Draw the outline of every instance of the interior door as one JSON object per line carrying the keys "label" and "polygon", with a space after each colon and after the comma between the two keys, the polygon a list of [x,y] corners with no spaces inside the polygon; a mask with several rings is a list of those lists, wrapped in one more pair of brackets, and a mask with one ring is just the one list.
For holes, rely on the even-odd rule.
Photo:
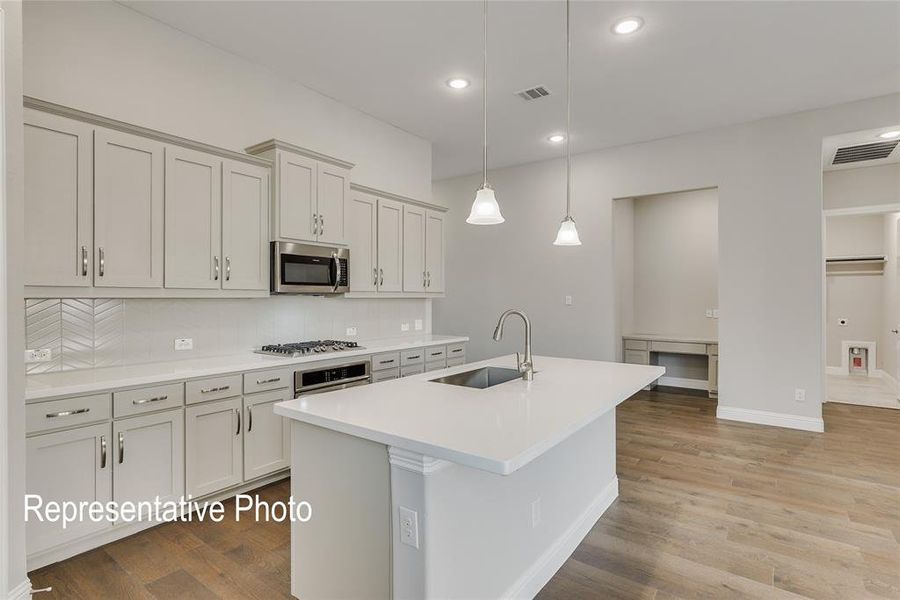
{"label": "interior door", "polygon": [[[113,458],[109,424],[105,423],[27,438],[25,462],[26,493],[40,496],[45,504],[50,501],[97,502],[105,503],[111,501]],[[33,554],[109,527],[110,523],[105,520],[98,523],[85,519],[70,523],[64,529],[61,522],[52,523],[29,518],[26,524],[27,554]]]}
{"label": "interior door", "polygon": [[403,292],[424,292],[426,280],[425,257],[426,211],[418,206],[403,205]]}
{"label": "interior door", "polygon": [[340,245],[345,242],[344,219],[345,203],[350,194],[350,171],[344,168],[324,163],[319,163],[318,170],[317,193],[319,222],[318,227],[318,241]]}
{"label": "interior door", "polygon": [[317,161],[289,152],[280,151],[278,155],[277,226],[276,237],[281,240],[294,241],[315,241],[317,236],[317,226],[314,226],[313,216],[316,211],[317,183]]}
{"label": "interior door", "polygon": [[374,292],[377,287],[377,200],[373,196],[359,192],[352,192],[347,204],[346,225],[346,239],[350,248],[349,277],[349,287],[351,292]]}
{"label": "interior door", "polygon": [[290,467],[290,432],[288,420],[274,413],[274,403],[290,400],[292,396],[289,389],[284,389],[244,396],[244,479],[247,481]]}
{"label": "interior door", "polygon": [[427,210],[426,215],[426,250],[425,254],[426,286],[426,291],[436,293],[445,291],[444,261],[445,251],[444,218],[443,213]]}
{"label": "interior door", "polygon": [[[378,288],[379,292],[403,292],[403,242],[404,238],[403,223],[403,207],[401,203],[385,199],[378,199],[378,233],[377,248],[379,276]],[[351,253],[351,264],[354,259]]]}
{"label": "interior door", "polygon": [[269,290],[268,230],[269,170],[263,167],[226,160],[223,178],[223,207],[222,216],[224,269],[222,287],[226,289],[253,290]]}
{"label": "interior door", "polygon": [[165,288],[216,289],[220,287],[222,267],[221,239],[222,187],[222,161],[218,157],[179,147],[167,146],[165,155]]}
{"label": "interior door", "polygon": [[26,108],[24,125],[25,175],[25,230],[24,276],[26,285],[57,286],[90,286],[92,281],[93,243],[93,128],[85,123],[32,110]]}
{"label": "interior door", "polygon": [[163,283],[164,229],[164,145],[156,141],[120,132],[98,128],[95,132],[95,193],[94,198],[95,286],[114,287],[161,287]]}
{"label": "interior door", "polygon": [[185,464],[186,493],[198,498],[238,484],[243,481],[242,447],[242,428],[241,424],[242,404],[240,396],[229,399],[190,406],[185,409]]}

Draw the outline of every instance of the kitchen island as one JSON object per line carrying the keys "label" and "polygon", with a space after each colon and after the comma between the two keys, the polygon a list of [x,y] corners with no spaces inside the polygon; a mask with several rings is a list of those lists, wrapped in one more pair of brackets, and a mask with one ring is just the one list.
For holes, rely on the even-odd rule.
{"label": "kitchen island", "polygon": [[485,367],[516,369],[516,356],[506,356],[393,381],[296,399],[276,405],[275,412],[292,419],[292,496],[312,503],[312,520],[292,523],[292,595],[307,600],[322,598],[465,598],[532,597],[546,583],[617,496],[615,406],[664,374],[661,367],[536,356],[533,382],[516,378],[482,389],[433,381]]}

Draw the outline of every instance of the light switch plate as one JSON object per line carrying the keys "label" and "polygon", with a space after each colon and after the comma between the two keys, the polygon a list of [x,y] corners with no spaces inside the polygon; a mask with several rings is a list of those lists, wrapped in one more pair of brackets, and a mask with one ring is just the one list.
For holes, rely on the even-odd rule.
{"label": "light switch plate", "polygon": [[719,309],[713,309],[712,313],[714,314],[712,315],[714,319],[718,319],[719,317]]}
{"label": "light switch plate", "polygon": [[410,324],[407,322],[405,322],[401,324],[401,331],[404,332],[408,332],[410,329]]}
{"label": "light switch plate", "polygon": [[52,360],[52,349],[27,349],[24,356],[25,363],[47,362]]}
{"label": "light switch plate", "polygon": [[799,389],[795,389],[795,401],[799,403],[805,402],[806,398],[806,391],[807,390],[798,388]]}
{"label": "light switch plate", "polygon": [[347,327],[346,330],[346,336],[349,337],[354,337],[358,335],[358,331],[357,327]]}
{"label": "light switch plate", "polygon": [[423,328],[423,321],[420,319],[416,319],[414,322],[414,329],[417,331],[421,331]]}
{"label": "light switch plate", "polygon": [[565,305],[570,306],[573,304],[573,297],[570,295],[566,295],[565,298]]}
{"label": "light switch plate", "polygon": [[713,318],[713,313],[714,315],[713,309],[706,309],[705,314],[706,318]]}
{"label": "light switch plate", "polygon": [[191,350],[193,349],[193,342],[192,338],[178,338],[174,340],[174,348],[176,351]]}
{"label": "light switch plate", "polygon": [[418,533],[417,512],[400,505],[399,510],[400,532],[400,542],[417,549],[419,548]]}

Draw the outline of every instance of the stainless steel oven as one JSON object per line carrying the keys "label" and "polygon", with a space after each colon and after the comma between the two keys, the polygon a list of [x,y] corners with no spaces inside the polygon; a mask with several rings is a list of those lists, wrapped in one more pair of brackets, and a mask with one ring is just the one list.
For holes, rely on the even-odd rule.
{"label": "stainless steel oven", "polygon": [[344,293],[348,291],[348,271],[349,249],[283,242],[271,242],[271,250],[270,289],[273,294],[312,294],[319,295]]}
{"label": "stainless steel oven", "polygon": [[294,376],[294,398],[298,397],[368,384],[370,380],[370,359],[359,359],[357,360],[347,360],[343,362],[329,361],[295,371]]}

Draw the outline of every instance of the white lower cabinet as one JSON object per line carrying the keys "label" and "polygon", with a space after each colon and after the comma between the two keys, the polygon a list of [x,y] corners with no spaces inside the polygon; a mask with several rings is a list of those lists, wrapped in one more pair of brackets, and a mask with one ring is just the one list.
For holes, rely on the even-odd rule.
{"label": "white lower cabinet", "polygon": [[242,397],[234,397],[224,400],[189,406],[185,410],[185,436],[186,462],[185,467],[186,493],[195,498],[205,496],[241,483],[243,479],[243,459],[242,455],[243,439],[241,419],[242,411]]}
{"label": "white lower cabinet", "polygon": [[[106,503],[112,499],[112,446],[109,422],[30,437],[26,442],[26,494],[39,496],[45,505],[49,501],[98,502]],[[88,519],[69,523],[64,530],[61,522],[52,523],[36,521],[33,514],[29,514],[26,525],[27,553],[33,554],[107,528],[111,526],[106,520],[96,523]]]}
{"label": "white lower cabinet", "polygon": [[114,465],[114,500],[119,503],[126,502],[154,501],[157,496],[162,502],[179,500],[184,492],[184,412],[180,409],[119,420],[113,423]]}
{"label": "white lower cabinet", "polygon": [[248,395],[244,397],[244,480],[250,480],[290,467],[290,432],[288,420],[274,413],[274,403],[291,400],[290,389],[279,390]]}

